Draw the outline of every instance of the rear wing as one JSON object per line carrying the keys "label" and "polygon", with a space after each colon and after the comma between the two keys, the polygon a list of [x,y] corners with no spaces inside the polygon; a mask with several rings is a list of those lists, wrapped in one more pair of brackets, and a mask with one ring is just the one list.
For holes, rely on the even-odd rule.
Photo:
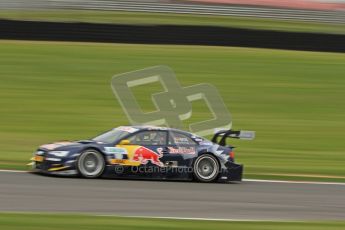
{"label": "rear wing", "polygon": [[[255,131],[248,131],[240,130],[242,131],[226,130],[220,130],[215,133],[211,141],[222,146],[225,146],[226,144],[226,139],[229,138],[234,138],[246,140],[253,140],[255,137]],[[221,137],[221,138],[218,142],[219,137]]]}

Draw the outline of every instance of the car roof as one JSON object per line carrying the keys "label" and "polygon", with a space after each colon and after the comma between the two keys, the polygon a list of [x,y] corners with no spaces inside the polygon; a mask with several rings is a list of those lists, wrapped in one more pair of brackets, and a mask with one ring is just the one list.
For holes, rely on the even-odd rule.
{"label": "car roof", "polygon": [[130,128],[138,129],[134,132],[141,130],[147,130],[154,131],[165,130],[181,132],[187,134],[192,135],[192,133],[182,130],[171,128],[166,127],[162,127],[150,125],[135,125],[131,126],[120,126],[115,128],[132,129]]}

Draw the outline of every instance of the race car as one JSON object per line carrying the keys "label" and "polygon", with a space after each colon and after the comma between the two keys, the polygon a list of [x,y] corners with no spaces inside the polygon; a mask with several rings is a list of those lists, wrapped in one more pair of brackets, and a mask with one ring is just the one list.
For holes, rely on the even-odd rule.
{"label": "race car", "polygon": [[122,178],[145,179],[186,180],[194,180],[202,182],[227,181],[241,181],[243,172],[243,166],[235,162],[234,147],[226,144],[227,137],[246,139],[254,139],[254,132],[248,131],[242,131],[222,130],[215,133],[212,141],[188,132],[176,129],[151,126],[120,126],[88,140],[57,142],[40,146],[34,154],[30,164],[33,171],[46,174],[72,176],[80,176],[86,178],[97,178],[101,177]]}

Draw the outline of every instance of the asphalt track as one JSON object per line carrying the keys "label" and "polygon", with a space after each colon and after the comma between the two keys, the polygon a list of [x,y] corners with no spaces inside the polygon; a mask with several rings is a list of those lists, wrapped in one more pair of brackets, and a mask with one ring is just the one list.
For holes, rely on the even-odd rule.
{"label": "asphalt track", "polygon": [[110,215],[141,216],[193,218],[260,220],[324,220],[345,219],[345,184],[314,184],[247,181],[235,184],[207,184],[184,182],[145,181],[101,179],[94,180],[75,178],[67,178],[47,177],[24,172],[0,172],[0,212],[9,211],[56,212],[68,212],[91,213]]}

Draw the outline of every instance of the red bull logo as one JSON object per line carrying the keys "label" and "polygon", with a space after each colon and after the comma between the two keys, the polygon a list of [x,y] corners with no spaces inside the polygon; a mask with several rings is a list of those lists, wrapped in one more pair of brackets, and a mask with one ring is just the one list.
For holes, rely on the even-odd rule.
{"label": "red bull logo", "polygon": [[140,162],[142,164],[146,164],[150,161],[153,164],[162,167],[165,165],[159,160],[163,155],[149,149],[141,146],[135,150],[132,160]]}

